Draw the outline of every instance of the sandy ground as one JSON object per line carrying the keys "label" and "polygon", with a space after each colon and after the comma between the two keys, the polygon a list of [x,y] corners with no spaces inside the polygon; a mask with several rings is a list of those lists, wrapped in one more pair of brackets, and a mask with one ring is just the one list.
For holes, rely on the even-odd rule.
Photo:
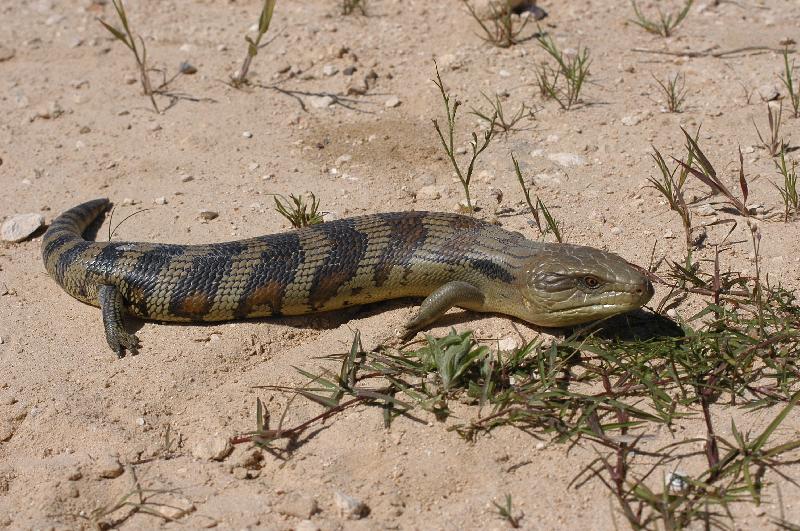
{"label": "sandy ground", "polygon": [[[627,1],[579,0],[541,3],[550,14],[543,25],[563,48],[590,47],[593,63],[583,105],[566,113],[536,93],[534,65],[546,57],[534,40],[505,50],[491,47],[477,38],[478,27],[457,1],[371,0],[368,16],[340,17],[334,1],[278,1],[272,43],[253,61],[252,80],[288,91],[265,88],[234,90],[225,83],[245,53],[243,36],[258,17],[256,0],[128,1],[131,24],[144,37],[152,65],[172,73],[186,60],[199,72],[176,79],[169,88],[184,97],[157,115],[140,91],[131,55],[95,19],[114,20],[111,3],[85,0],[0,0],[0,46],[14,55],[0,63],[0,221],[17,213],[40,212],[50,221],[64,208],[104,195],[118,203],[117,218],[148,207],[118,228],[116,239],[187,243],[222,241],[289,229],[272,208],[272,194],[316,192],[325,210],[337,216],[393,210],[454,210],[462,196],[430,122],[444,115],[432,78],[437,57],[446,85],[469,107],[485,106],[480,93],[507,92],[507,110],[524,102],[539,110],[524,130],[497,137],[479,162],[472,191],[485,217],[493,217],[496,188],[520,214],[499,218],[504,226],[537,237],[524,212],[508,152],[515,152],[538,193],[564,224],[569,241],[609,249],[646,266],[655,242],[656,256],[683,257],[681,224],[645,181],[656,172],[649,155],[651,143],[667,154],[683,154],[680,125],[692,130],[702,124],[701,143],[733,188],[738,145],[744,150],[752,203],[780,211],[773,160],[760,148],[750,119],[766,128],[766,105],[758,94],[778,85],[783,59],[773,52],[687,58],[631,50],[725,51],[752,46],[779,48],[781,39],[800,37],[800,4],[784,0],[696,4],[675,37],[664,40],[631,24]],[[414,307],[395,302],[333,315],[200,326],[137,323],[141,354],[118,361],[106,347],[98,309],[77,303],[53,283],[40,264],[40,236],[0,250],[0,528],[79,528],[97,508],[111,507],[130,492],[134,474],[178,522],[120,510],[103,521],[124,528],[217,526],[226,529],[414,529],[505,528],[490,502],[510,493],[528,529],[613,528],[611,496],[596,481],[576,490],[568,483],[595,455],[590,447],[569,448],[507,428],[468,443],[431,418],[424,424],[401,418],[386,430],[379,410],[355,409],[312,431],[287,461],[240,445],[222,461],[207,459],[226,438],[254,429],[257,396],[278,416],[288,396],[253,386],[303,384],[294,366],[313,371],[336,364],[314,358],[347,350],[356,328],[368,345],[400,326]],[[798,288],[798,224],[761,221],[763,266],[773,280]],[[535,337],[536,331],[501,317],[457,312],[452,324],[485,337]],[[689,93],[684,114],[666,114],[652,75],[662,78],[684,72]],[[721,406],[713,409],[718,425],[761,429],[775,411],[750,414]],[[760,508],[744,508],[741,526],[766,526],[779,511],[774,489]],[[360,520],[346,520],[336,510],[337,492],[367,503],[371,514]],[[740,243],[723,257],[725,267],[751,271],[749,243]],[[781,480],[787,520],[800,521],[797,487]],[[321,410],[298,399],[285,422],[294,425]],[[800,141],[800,123],[784,108],[783,136],[794,146]],[[688,419],[675,436],[701,436],[701,421]],[[465,146],[476,118],[462,113],[460,143]],[[345,95],[373,71],[376,76],[365,95]],[[748,227],[740,217],[731,240],[748,241]],[[578,164],[565,167],[549,157],[558,154],[578,155]],[[795,415],[780,430],[796,437],[800,424]],[[721,241],[728,227],[709,228],[710,240]],[[204,208],[220,213],[207,223],[197,215]],[[332,106],[317,108],[324,94],[335,96]]]}

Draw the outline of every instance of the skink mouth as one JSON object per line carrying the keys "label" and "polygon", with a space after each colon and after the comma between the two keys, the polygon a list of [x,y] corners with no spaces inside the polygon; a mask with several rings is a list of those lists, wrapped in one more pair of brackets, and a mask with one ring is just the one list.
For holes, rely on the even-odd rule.
{"label": "skink mouth", "polygon": [[654,289],[651,283],[646,280],[640,286],[629,291],[607,291],[595,301],[569,301],[551,306],[546,319],[550,326],[570,326],[584,323],[635,310],[647,303],[654,294]]}

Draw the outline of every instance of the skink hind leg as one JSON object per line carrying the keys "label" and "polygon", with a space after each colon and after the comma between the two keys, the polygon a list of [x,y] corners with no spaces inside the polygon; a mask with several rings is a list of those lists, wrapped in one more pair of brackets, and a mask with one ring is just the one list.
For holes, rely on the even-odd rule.
{"label": "skink hind leg", "polygon": [[115,286],[107,285],[99,285],[98,296],[102,314],[105,333],[108,344],[120,358],[124,356],[124,351],[127,350],[133,354],[137,353],[139,342],[135,335],[127,333],[123,326],[124,300],[121,294]]}
{"label": "skink hind leg", "polygon": [[405,326],[407,333],[415,332],[433,323],[454,306],[472,308],[480,307],[484,301],[484,295],[478,288],[469,283],[461,281],[451,281],[441,286],[424,299],[417,314]]}

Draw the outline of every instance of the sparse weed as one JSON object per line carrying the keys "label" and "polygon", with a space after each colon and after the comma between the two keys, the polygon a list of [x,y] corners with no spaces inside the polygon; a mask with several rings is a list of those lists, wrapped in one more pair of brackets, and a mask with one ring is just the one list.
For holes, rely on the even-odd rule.
{"label": "sparse weed", "polygon": [[[531,200],[531,195],[529,187],[523,177],[517,160],[512,152],[511,156],[517,179],[522,189],[527,204],[541,236],[545,236],[548,232],[552,232],[554,236],[559,243],[563,243],[563,238],[561,230],[560,223],[556,221],[544,203],[537,197],[535,203]],[[544,217],[544,223],[541,221]]]}
{"label": "sparse weed", "polygon": [[79,517],[87,520],[94,529],[107,529],[120,526],[135,514],[146,514],[159,518],[165,522],[171,522],[182,516],[181,511],[186,511],[186,507],[178,507],[165,501],[160,501],[160,497],[166,494],[174,494],[179,492],[175,489],[154,489],[142,487],[135,470],[134,466],[128,466],[127,470],[131,477],[132,485],[129,491],[111,504],[99,506],[87,514],[81,513]]}
{"label": "sparse weed", "polygon": [[[693,230],[690,210],[684,198],[683,190],[688,172],[685,168],[676,176],[678,166],[670,170],[660,151],[653,146],[654,153],[650,154],[661,174],[661,178],[648,177],[649,184],[658,191],[667,201],[670,208],[680,216],[684,230],[687,255],[687,265],[690,264],[694,245],[692,236]],[[687,166],[692,166],[692,154],[690,151]]]}
{"label": "sparse weed", "polygon": [[788,54],[789,55],[788,48],[785,48],[783,52],[784,63],[785,69],[784,74],[781,78],[784,85],[786,87],[793,110],[794,118],[800,117],[800,82],[795,86],[793,79],[793,72],[795,65],[794,58],[790,66]]}
{"label": "sparse weed", "polygon": [[520,527],[520,522],[522,515],[515,516],[512,505],[512,498],[511,494],[506,494],[504,498],[504,503],[502,504],[492,501],[492,503],[495,507],[498,513],[499,517],[506,521],[512,528],[516,529]]}
{"label": "sparse weed", "polygon": [[773,106],[767,104],[767,108],[769,135],[765,140],[753,118],[753,124],[763,148],[767,150],[770,156],[774,157],[778,155],[784,150],[785,144],[783,138],[780,137],[780,132],[782,117],[782,101],[776,111]]}
{"label": "sparse weed", "polygon": [[493,123],[497,132],[507,133],[513,130],[518,123],[525,118],[530,119],[535,119],[535,114],[534,109],[528,106],[523,102],[518,110],[512,116],[507,117],[504,111],[500,97],[496,94],[494,100],[482,92],[482,96],[486,99],[490,106],[491,111],[485,111],[473,109],[471,112],[488,125]]}
{"label": "sparse weed", "polygon": [[367,16],[366,8],[367,0],[341,0],[341,13],[344,15],[352,15],[357,9],[363,16]]}
{"label": "sparse weed", "polygon": [[784,205],[784,221],[788,223],[790,215],[797,216],[799,212],[800,200],[797,184],[797,169],[798,163],[793,160],[790,166],[786,163],[785,152],[782,150],[780,154],[780,162],[774,162],[783,178],[783,186],[773,184],[779,192],[782,198]]}
{"label": "sparse weed", "polygon": [[688,92],[685,87],[685,76],[677,72],[674,77],[665,79],[667,81],[662,81],[654,76],[653,78],[661,89],[669,112],[674,113],[678,113],[682,112],[683,106]]}
{"label": "sparse weed", "polygon": [[693,3],[693,0],[687,0],[685,4],[677,14],[670,13],[666,13],[659,8],[658,11],[658,20],[653,20],[649,19],[642,13],[634,0],[631,1],[636,18],[631,21],[649,32],[660,35],[663,37],[670,37],[674,31],[686,18]]}
{"label": "sparse weed", "polygon": [[525,40],[520,38],[520,36],[527,25],[530,19],[526,18],[521,19],[515,16],[508,0],[506,0],[505,5],[499,5],[493,2],[489,2],[488,7],[492,11],[487,21],[483,21],[472,5],[470,0],[462,0],[473,18],[477,21],[484,33],[481,39],[497,47],[506,48]]}
{"label": "sparse weed", "polygon": [[300,228],[322,223],[323,221],[322,213],[318,211],[320,202],[312,192],[310,195],[310,206],[306,201],[302,195],[298,196],[290,194],[288,199],[283,196],[278,194],[274,196],[275,206],[275,210],[290,222],[293,227]]}
{"label": "sparse weed", "polygon": [[687,162],[674,159],[689,173],[711,188],[712,193],[723,195],[729,204],[742,216],[747,216],[751,214],[746,205],[749,193],[749,188],[745,176],[743,166],[743,156],[739,148],[739,160],[740,164],[739,175],[739,184],[743,196],[742,200],[738,199],[717,176],[716,171],[701,149],[698,143],[699,129],[694,139],[685,129],[681,128],[685,137],[688,156]]}
{"label": "sparse weed", "polygon": [[112,0],[113,5],[117,14],[119,21],[122,26],[122,31],[100,19],[99,21],[114,37],[121,42],[133,53],[139,72],[141,86],[144,94],[148,96],[155,111],[160,112],[154,96],[157,92],[153,89],[149,74],[151,70],[148,66],[147,61],[147,51],[145,43],[140,35],[134,35],[130,27],[124,5],[122,0]]}
{"label": "sparse weed", "polygon": [[259,50],[269,44],[271,41],[261,44],[262,38],[268,31],[272,18],[276,0],[264,0],[259,20],[256,39],[252,39],[248,34],[244,38],[248,44],[247,48],[247,52],[241,67],[235,72],[231,78],[230,84],[234,87],[239,87],[248,84],[248,75],[250,66],[253,59],[258,53]]}
{"label": "sparse weed", "polygon": [[567,55],[559,49],[550,36],[540,30],[538,40],[542,48],[558,63],[555,68],[543,63],[538,66],[536,74],[537,82],[540,92],[544,97],[556,100],[563,109],[568,110],[579,101],[581,91],[588,75],[591,62],[588,48],[579,48],[574,55]]}
{"label": "sparse weed", "polygon": [[469,189],[476,159],[488,146],[494,134],[497,118],[495,114],[489,121],[487,129],[482,133],[480,142],[477,133],[473,132],[470,144],[472,153],[470,161],[466,169],[462,170],[456,159],[454,140],[456,123],[456,115],[461,102],[457,99],[451,103],[451,96],[445,89],[439,73],[438,66],[434,62],[436,69],[436,80],[433,81],[439,90],[446,110],[448,132],[447,136],[443,133],[436,118],[432,120],[435,129],[441,141],[443,147],[463,187],[469,213],[474,212]]}

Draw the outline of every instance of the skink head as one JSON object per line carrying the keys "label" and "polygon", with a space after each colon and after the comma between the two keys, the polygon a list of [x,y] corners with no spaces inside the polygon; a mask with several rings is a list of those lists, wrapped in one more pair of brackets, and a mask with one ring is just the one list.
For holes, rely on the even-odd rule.
{"label": "skink head", "polygon": [[555,245],[547,247],[531,261],[527,270],[523,294],[530,313],[528,320],[540,326],[570,326],[592,321],[639,308],[649,301],[654,293],[652,284],[639,268],[630,264],[617,255],[588,247],[569,245]]}

